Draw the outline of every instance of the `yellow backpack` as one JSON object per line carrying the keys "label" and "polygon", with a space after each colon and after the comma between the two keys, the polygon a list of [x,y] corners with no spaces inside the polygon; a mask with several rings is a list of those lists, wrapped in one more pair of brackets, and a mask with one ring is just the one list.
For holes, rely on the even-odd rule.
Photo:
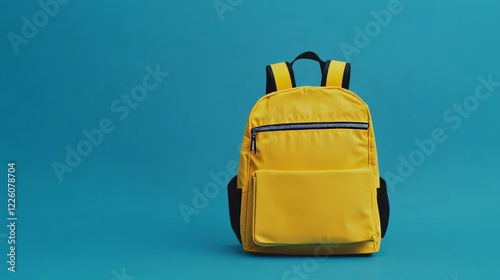
{"label": "yellow backpack", "polygon": [[[323,61],[314,52],[305,52],[291,62],[283,62],[267,66],[267,94],[258,100],[250,114],[243,138],[238,173],[228,184],[229,209],[232,228],[245,251],[264,253],[303,255],[366,254],[379,252],[381,238],[385,235],[389,214],[389,207],[385,182],[379,175],[373,125],[368,106],[354,93],[348,90],[350,77],[350,63],[331,60]],[[319,62],[322,74],[321,86],[296,86],[292,67],[295,60],[306,58]]]}

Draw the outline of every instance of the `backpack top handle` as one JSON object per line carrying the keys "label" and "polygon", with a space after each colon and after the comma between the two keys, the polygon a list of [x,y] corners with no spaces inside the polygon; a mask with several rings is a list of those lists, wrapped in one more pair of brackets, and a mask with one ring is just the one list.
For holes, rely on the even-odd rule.
{"label": "backpack top handle", "polygon": [[293,70],[293,65],[297,60],[306,59],[317,61],[319,63],[321,74],[322,72],[321,86],[339,86],[348,90],[350,79],[350,63],[340,61],[332,60],[323,61],[317,54],[311,51],[307,51],[299,55],[291,62],[282,62],[273,64],[266,66],[266,94],[278,91],[296,87],[295,78]]}

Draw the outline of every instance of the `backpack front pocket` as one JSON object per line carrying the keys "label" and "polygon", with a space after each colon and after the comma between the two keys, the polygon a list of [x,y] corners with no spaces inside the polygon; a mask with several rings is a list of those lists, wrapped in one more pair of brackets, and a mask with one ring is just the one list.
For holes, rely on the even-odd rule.
{"label": "backpack front pocket", "polygon": [[376,237],[376,232],[374,224],[374,208],[376,204],[374,193],[376,189],[373,173],[371,167],[347,170],[288,171],[282,170],[257,170],[253,176],[254,199],[253,222],[253,239],[256,245],[263,246],[307,245],[316,244],[342,244],[364,242],[372,242]]}

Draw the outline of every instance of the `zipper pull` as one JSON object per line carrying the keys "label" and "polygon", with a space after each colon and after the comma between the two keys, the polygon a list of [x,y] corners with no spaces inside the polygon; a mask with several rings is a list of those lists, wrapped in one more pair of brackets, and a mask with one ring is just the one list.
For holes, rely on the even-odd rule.
{"label": "zipper pull", "polygon": [[255,129],[252,129],[251,132],[251,136],[250,151],[254,151],[255,155],[256,153],[256,133]]}

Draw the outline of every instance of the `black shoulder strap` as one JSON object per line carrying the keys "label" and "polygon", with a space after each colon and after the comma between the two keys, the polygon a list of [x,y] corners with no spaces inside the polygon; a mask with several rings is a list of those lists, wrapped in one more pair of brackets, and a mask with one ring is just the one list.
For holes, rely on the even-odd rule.
{"label": "black shoulder strap", "polygon": [[321,86],[339,86],[346,89],[349,89],[350,78],[350,74],[351,68],[349,63],[341,61],[331,60],[327,60],[323,69],[322,81]]}
{"label": "black shoulder strap", "polygon": [[277,91],[295,87],[295,79],[293,69],[291,64],[287,62],[277,63],[266,66],[266,94],[268,94]]}

